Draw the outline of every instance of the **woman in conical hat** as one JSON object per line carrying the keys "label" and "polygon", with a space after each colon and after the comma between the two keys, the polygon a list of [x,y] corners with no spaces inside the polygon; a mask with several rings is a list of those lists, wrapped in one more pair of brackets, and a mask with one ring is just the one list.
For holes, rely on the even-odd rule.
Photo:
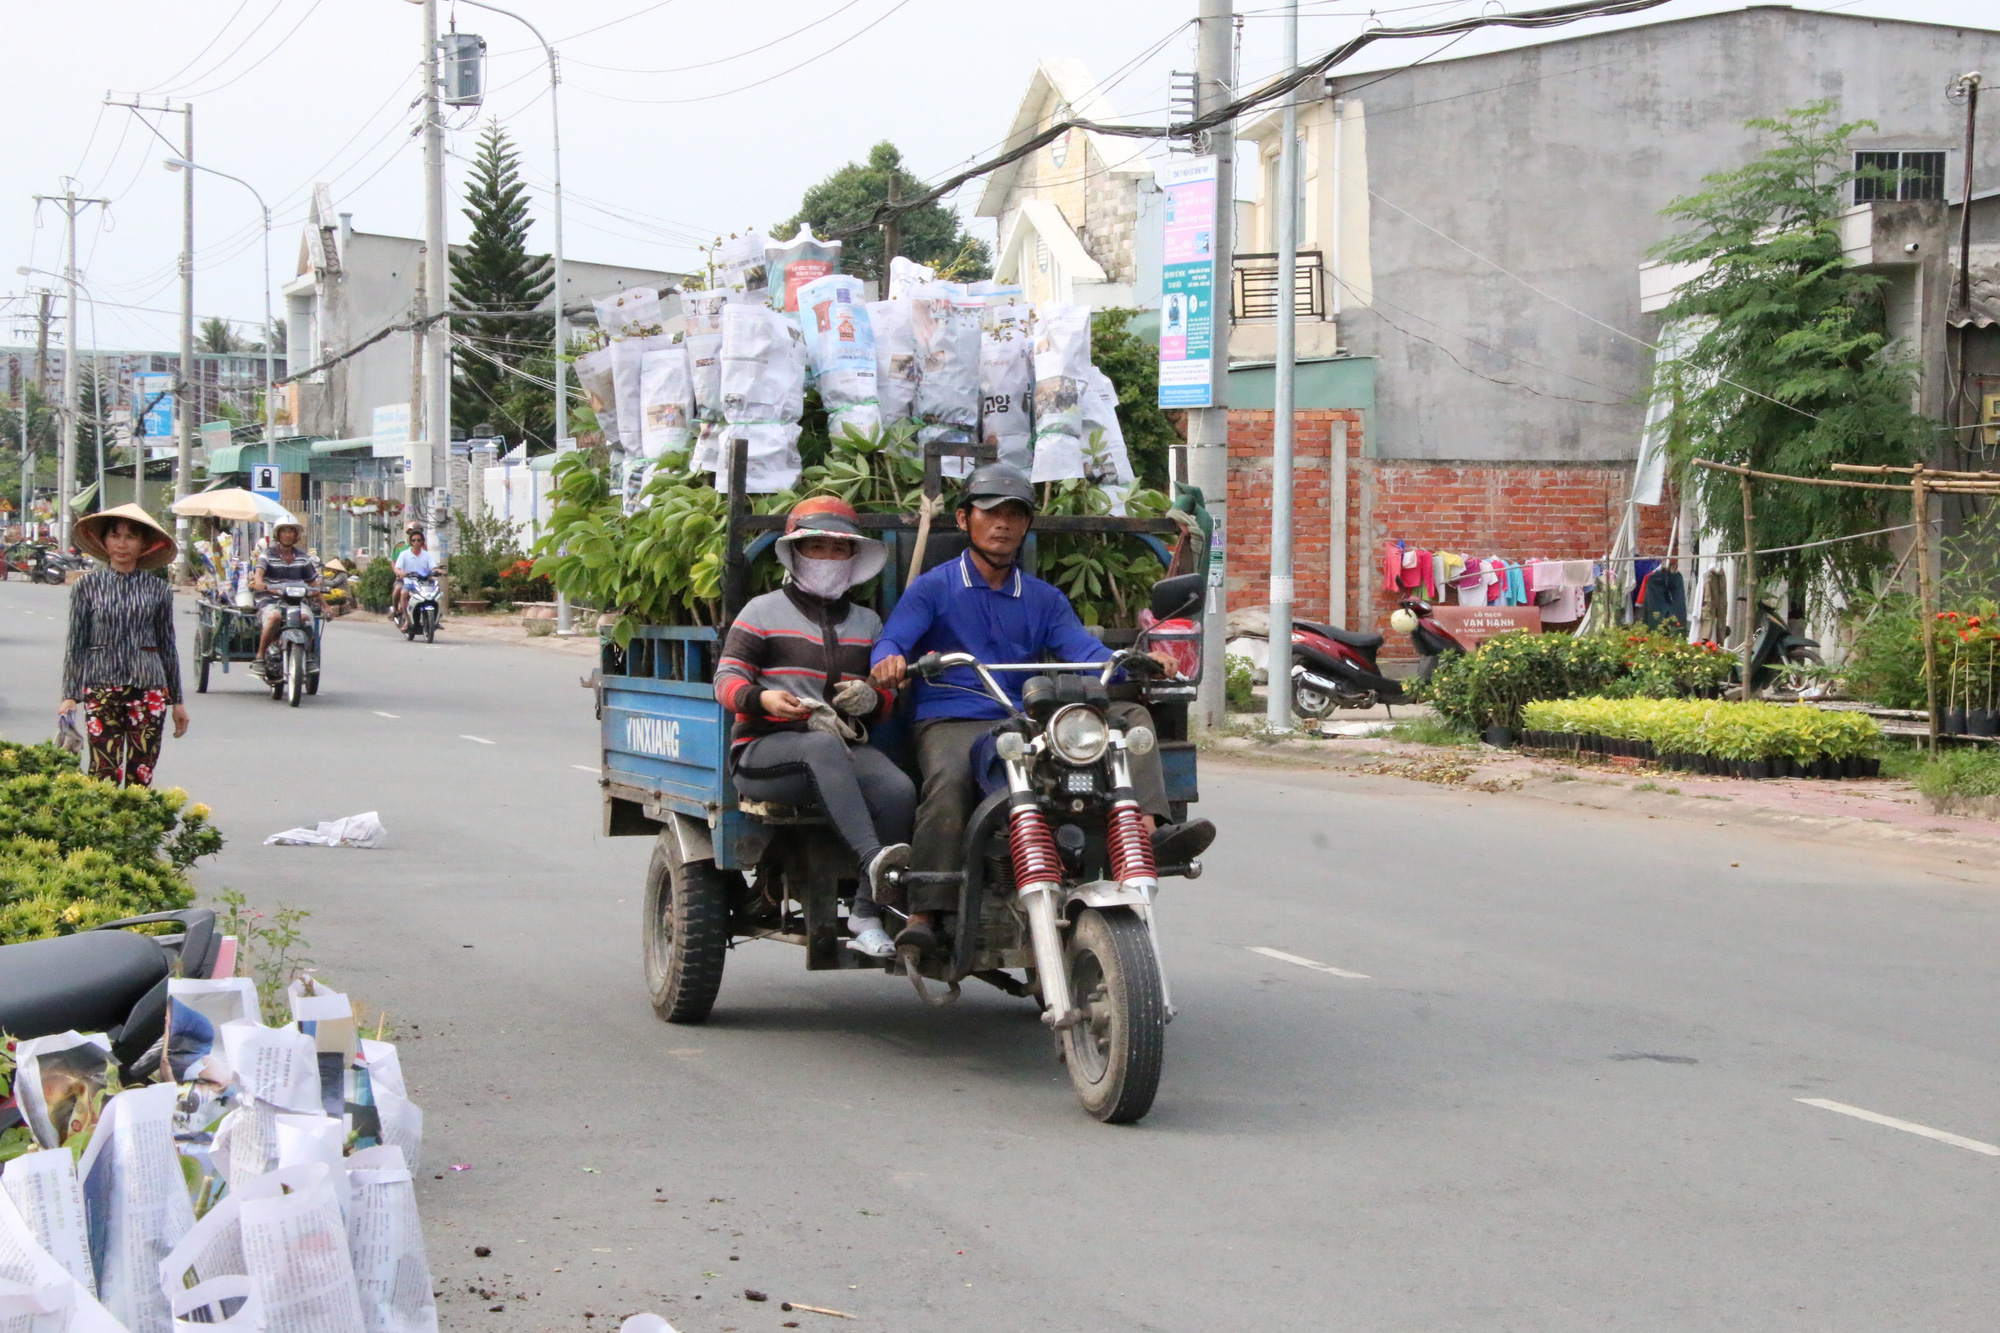
{"label": "woman in conical hat", "polygon": [[139,505],[126,505],[79,519],[72,528],[75,545],[107,565],[85,575],[71,590],[69,631],[59,718],[81,707],[91,775],[118,783],[150,785],[159,756],[166,718],[171,715],[176,739],[184,735],[189,722],[182,695],[170,586],[149,572],[170,565],[179,552],[170,533]]}

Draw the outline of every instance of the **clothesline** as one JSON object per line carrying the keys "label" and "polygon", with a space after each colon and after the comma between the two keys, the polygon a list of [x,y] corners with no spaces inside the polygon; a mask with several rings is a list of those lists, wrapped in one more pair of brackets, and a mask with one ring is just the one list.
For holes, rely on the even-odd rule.
{"label": "clothesline", "polygon": [[[1838,544],[1912,529],[1919,525],[1911,523],[1846,536],[1772,548],[1759,548],[1753,553],[1757,555],[1777,554]],[[1665,562],[1690,557],[1660,556],[1637,556],[1613,558],[1608,556],[1594,558],[1598,565],[1629,564],[1649,560]],[[1724,552],[1693,552],[1692,559],[1723,559],[1740,558],[1747,553],[1741,551]],[[1929,520],[1933,528],[1942,524],[1942,518]]]}

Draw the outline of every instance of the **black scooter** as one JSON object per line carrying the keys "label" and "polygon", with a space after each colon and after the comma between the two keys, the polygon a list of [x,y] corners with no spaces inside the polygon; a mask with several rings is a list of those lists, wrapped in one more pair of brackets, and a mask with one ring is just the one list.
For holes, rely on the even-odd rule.
{"label": "black scooter", "polygon": [[[166,1030],[169,977],[208,978],[214,974],[222,943],[213,910],[199,908],[123,919],[85,932],[0,947],[0,1032],[22,1040],[69,1031],[106,1034],[112,1040],[112,1053],[128,1082],[146,1082],[158,1069],[158,1049]],[[178,922],[183,933],[153,936],[138,934],[127,927]],[[0,1129],[7,1126],[6,1113],[0,1113]]]}
{"label": "black scooter", "polygon": [[[1751,652],[1751,694],[1776,684],[1783,692],[1797,694],[1812,683],[1811,671],[1794,669],[1817,667],[1823,663],[1819,642],[1793,633],[1787,623],[1777,615],[1774,601],[1762,601],[1760,605],[1759,627]],[[1730,678],[1740,685],[1742,676],[1740,661]]]}

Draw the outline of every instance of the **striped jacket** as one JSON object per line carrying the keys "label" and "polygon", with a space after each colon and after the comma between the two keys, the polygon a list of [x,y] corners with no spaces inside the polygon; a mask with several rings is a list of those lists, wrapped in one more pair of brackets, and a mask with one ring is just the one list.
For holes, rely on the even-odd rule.
{"label": "striped jacket", "polygon": [[69,631],[63,676],[64,697],[80,701],[89,687],[133,686],[163,690],[170,704],[183,702],[175,634],[173,596],[167,581],[145,570],[124,575],[100,566],[80,579],[70,591]]}
{"label": "striped jacket", "polygon": [[[713,683],[718,701],[735,713],[733,747],[772,732],[806,730],[806,722],[777,720],[764,712],[760,699],[764,690],[786,690],[803,700],[829,702],[841,683],[868,676],[870,650],[882,627],[874,610],[842,600],[826,601],[789,585],[749,601],[728,629]],[[884,717],[893,701],[892,693],[878,690],[879,704],[873,718]]]}

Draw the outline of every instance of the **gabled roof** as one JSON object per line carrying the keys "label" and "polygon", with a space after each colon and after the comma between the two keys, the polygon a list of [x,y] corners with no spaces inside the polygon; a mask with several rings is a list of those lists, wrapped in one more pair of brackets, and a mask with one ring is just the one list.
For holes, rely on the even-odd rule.
{"label": "gabled roof", "polygon": [[1008,235],[1002,239],[1001,254],[995,268],[996,273],[1012,272],[1018,283],[1020,253],[1031,233],[1047,244],[1055,262],[1073,282],[1103,283],[1107,276],[1101,265],[1090,255],[1057,207],[1049,201],[1030,199],[1023,201]]}
{"label": "gabled roof", "polygon": [[[1043,107],[1052,95],[1077,117],[1109,123],[1118,119],[1110,103],[1081,62],[1067,57],[1041,59],[1012,123],[1005,146],[1012,148],[1035,134]],[[1154,169],[1144,156],[1141,140],[1086,132],[1088,140],[1110,173],[1150,176]],[[995,218],[1004,211],[1006,199],[1014,181],[1018,164],[1012,162],[989,175],[975,215]]]}

